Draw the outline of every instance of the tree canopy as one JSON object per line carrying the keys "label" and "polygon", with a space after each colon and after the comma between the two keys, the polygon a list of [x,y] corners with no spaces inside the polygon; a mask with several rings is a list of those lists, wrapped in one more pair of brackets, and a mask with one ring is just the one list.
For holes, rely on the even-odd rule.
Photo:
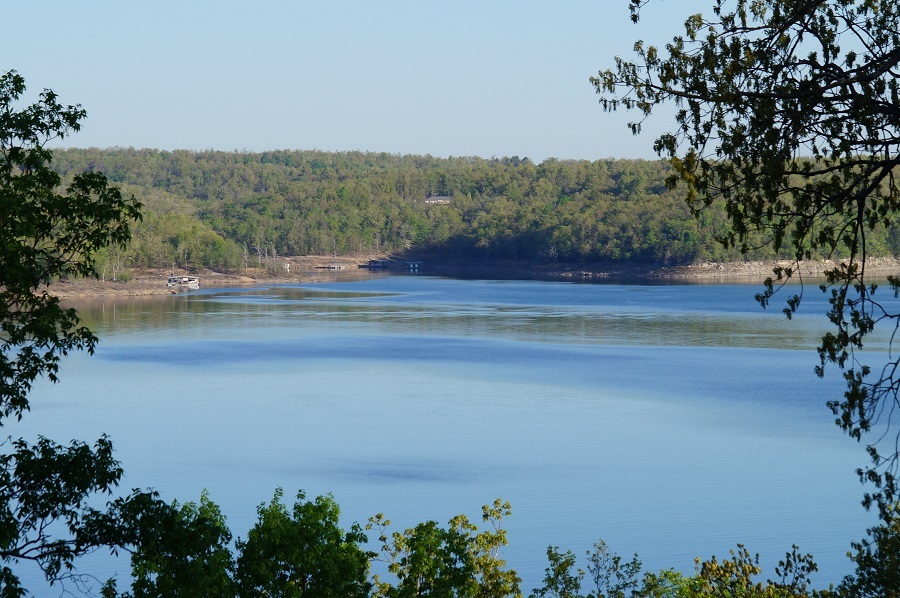
{"label": "tree canopy", "polygon": [[[637,134],[643,121],[660,105],[671,101],[677,108],[673,130],[658,137],[653,147],[674,166],[669,186],[680,186],[695,214],[716,203],[723,203],[730,227],[720,238],[725,245],[748,251],[761,239],[799,261],[818,254],[840,257],[840,265],[829,271],[823,289],[830,299],[832,329],[821,339],[819,376],[827,364],[837,364],[848,384],[843,399],[829,403],[839,426],[857,440],[878,424],[888,425],[899,404],[900,361],[893,357],[882,367],[871,368],[859,351],[877,323],[896,330],[900,309],[893,300],[900,289],[900,278],[889,278],[895,296],[878,293],[865,268],[874,229],[893,226],[900,199],[896,168],[900,162],[900,7],[895,0],[714,0],[710,13],[688,16],[683,31],[663,48],[635,43],[635,59],[616,58],[614,67],[591,78],[605,110],[634,109],[639,117],[629,126]],[[865,501],[886,510],[896,497],[897,442],[867,442],[872,464],[859,473],[877,488]],[[782,283],[798,273],[795,268],[778,268],[757,299],[765,306]],[[785,311],[788,317],[800,307],[801,293],[789,295]],[[649,0],[631,0],[632,18],[636,23]]]}
{"label": "tree canopy", "polygon": [[93,349],[97,339],[85,328],[79,326],[75,309],[62,309],[57,299],[46,292],[43,287],[58,277],[95,275],[95,254],[101,248],[126,242],[130,237],[130,223],[139,217],[140,203],[127,199],[99,173],[82,173],[74,177],[65,190],[60,190],[61,177],[50,168],[51,152],[44,147],[47,142],[78,130],[86,112],[78,106],[62,106],[52,91],[44,91],[39,102],[20,109],[16,105],[26,88],[23,77],[11,71],[0,77],[0,246],[0,343],[0,416],[20,418],[28,406],[26,396],[35,378],[45,374],[55,381],[59,357],[74,349]]}
{"label": "tree canopy", "polygon": [[[62,189],[60,176],[50,168],[51,155],[46,143],[77,130],[86,112],[79,106],[65,106],[47,89],[34,104],[19,106],[26,89],[24,79],[13,70],[0,75],[0,425],[8,429],[29,410],[28,392],[40,376],[56,382],[60,357],[73,350],[93,350],[98,339],[80,323],[76,310],[63,307],[57,298],[48,294],[45,286],[57,277],[94,275],[98,250],[128,241],[131,223],[139,217],[140,204],[109,185],[102,173],[79,173]],[[4,596],[20,596],[26,592],[12,566],[23,561],[36,563],[50,583],[79,580],[74,568],[75,558],[102,547],[118,547],[130,542],[129,529],[124,520],[122,508],[132,503],[139,493],[98,508],[97,496],[110,495],[124,472],[112,455],[112,445],[105,436],[91,445],[75,440],[65,447],[41,436],[33,443],[11,435],[4,441],[0,461],[0,592]]]}

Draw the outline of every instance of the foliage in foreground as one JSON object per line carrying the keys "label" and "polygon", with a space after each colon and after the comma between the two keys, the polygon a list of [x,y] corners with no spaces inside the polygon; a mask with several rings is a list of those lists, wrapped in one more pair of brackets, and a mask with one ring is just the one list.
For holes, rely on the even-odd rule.
{"label": "foliage in foreground", "polygon": [[[695,215],[724,206],[728,222],[723,243],[746,253],[760,233],[770,235],[775,251],[787,251],[796,262],[820,253],[841,258],[821,288],[829,298],[831,330],[822,337],[819,376],[829,364],[840,368],[847,386],[843,400],[829,403],[840,428],[859,442],[873,429],[867,448],[872,462],[859,475],[874,486],[864,504],[877,506],[884,518],[898,496],[897,476],[900,472],[900,432],[890,420],[900,406],[900,358],[891,353],[880,366],[867,363],[861,352],[876,324],[896,331],[900,277],[889,277],[892,293],[878,293],[866,271],[867,259],[874,255],[872,241],[880,228],[894,226],[900,202],[900,9],[897,0],[714,0],[706,13],[687,15],[682,32],[663,48],[636,42],[634,59],[615,58],[615,65],[592,79],[605,110],[630,109],[640,114],[630,129],[638,134],[643,120],[662,104],[673,103],[677,111],[672,130],[658,137],[653,148],[673,165],[670,187],[679,187]],[[765,307],[779,285],[796,274],[796,268],[778,268],[757,300]],[[784,311],[789,317],[801,306],[801,293],[790,294]],[[637,23],[649,0],[630,0],[632,19]]]}
{"label": "foliage in foreground", "polygon": [[[228,546],[231,534],[218,507],[203,493],[199,505],[189,503],[162,508],[162,526],[144,528],[131,557],[133,580],[131,591],[120,595],[111,579],[104,588],[104,597],[199,596],[311,596],[404,598],[420,596],[482,598],[522,597],[521,579],[501,556],[508,543],[501,519],[511,514],[511,506],[499,500],[482,508],[483,531],[463,514],[452,518],[445,527],[431,520],[402,531],[389,531],[390,521],[381,514],[371,517],[365,529],[377,533],[378,551],[373,551],[364,530],[354,523],[348,531],[339,527],[339,507],[330,495],[309,500],[300,491],[291,510],[282,503],[283,493],[279,488],[270,503],[259,506],[257,522],[245,539],[236,541],[233,555]],[[847,598],[900,596],[900,516],[890,523],[871,530],[869,539],[859,544],[851,558],[858,568],[836,588],[812,590],[811,577],[818,569],[811,555],[800,553],[796,545],[777,566],[771,579],[765,579],[758,557],[741,544],[726,558],[696,559],[695,573],[689,576],[672,569],[644,573],[637,555],[625,560],[600,539],[586,554],[586,570],[580,568],[575,553],[550,546],[547,550],[548,563],[540,586],[530,591],[529,598]]]}
{"label": "foliage in foreground", "polygon": [[[101,174],[88,172],[74,176],[64,188],[58,175],[50,168],[51,154],[44,144],[78,130],[85,113],[79,106],[62,106],[53,92],[46,89],[35,103],[21,107],[20,100],[26,89],[24,79],[13,70],[0,75],[0,265],[0,426],[13,431],[30,408],[28,393],[40,376],[56,383],[60,358],[73,350],[93,351],[98,339],[81,323],[75,310],[63,307],[57,298],[48,294],[44,286],[57,277],[97,275],[97,251],[128,242],[132,223],[140,217],[140,203],[125,196]],[[39,435],[34,442],[9,434],[0,450],[0,596],[26,595],[15,566],[24,562],[36,565],[51,584],[75,587],[83,580],[74,569],[77,558],[104,547],[114,550],[135,540],[127,514],[140,515],[140,506],[154,503],[155,496],[138,492],[102,504],[116,490],[123,473],[106,436],[91,445],[75,440],[64,446]]]}

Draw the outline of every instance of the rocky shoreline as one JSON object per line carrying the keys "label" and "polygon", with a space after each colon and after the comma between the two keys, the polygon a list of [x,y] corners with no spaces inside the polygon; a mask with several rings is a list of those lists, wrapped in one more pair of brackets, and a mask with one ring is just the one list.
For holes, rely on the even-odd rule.
{"label": "rocky shoreline", "polygon": [[[630,264],[532,264],[513,262],[479,263],[474,265],[442,264],[427,267],[425,271],[440,274],[472,276],[477,275],[501,278],[534,278],[567,280],[620,279],[632,279],[703,280],[748,283],[761,283],[767,278],[773,276],[773,270],[777,267],[796,267],[792,261],[707,262],[679,266]],[[870,275],[883,276],[890,274],[900,274],[900,258],[868,258],[865,271]],[[827,260],[802,262],[795,277],[819,278],[824,276],[824,272],[837,266],[839,262]]]}
{"label": "rocky shoreline", "polygon": [[[795,267],[794,261],[783,260],[779,261],[715,262],[703,262],[689,265],[652,267],[639,274],[649,278],[692,279],[719,279],[747,281],[762,281],[773,275],[773,270],[777,267]],[[900,258],[868,258],[866,266],[867,273],[879,275],[884,274],[900,273]],[[799,274],[804,277],[823,277],[825,271],[832,269],[839,265],[839,261],[829,260],[809,261],[800,263]],[[585,271],[578,274],[587,277],[609,277],[610,273]]]}
{"label": "rocky shoreline", "polygon": [[[533,278],[566,280],[637,279],[701,280],[756,283],[770,276],[776,266],[790,266],[792,262],[749,261],[725,263],[707,262],[682,266],[642,266],[614,264],[533,264],[514,262],[498,262],[471,264],[426,262],[424,273],[456,276],[502,278]],[[334,266],[340,266],[342,279],[358,274],[363,277],[368,272],[357,267],[371,259],[385,259],[387,256],[361,255],[349,257],[307,256],[281,258],[290,267],[275,275],[263,268],[247,268],[240,274],[225,273],[208,270],[175,272],[199,276],[203,288],[251,286],[261,284],[312,283],[334,280]],[[80,279],[54,282],[47,291],[64,300],[110,297],[129,297],[177,294],[179,290],[166,287],[168,271],[157,269],[134,269],[128,282],[116,282],[93,279]],[[867,273],[881,275],[900,273],[900,258],[870,258],[867,263]],[[835,266],[835,261],[802,262],[800,274],[805,277],[819,277],[826,270]]]}
{"label": "rocky shoreline", "polygon": [[[255,267],[247,268],[239,274],[212,271],[207,269],[193,270],[175,270],[174,274],[200,276],[202,288],[243,287],[264,284],[286,284],[313,283],[333,279],[331,266],[338,264],[343,267],[345,272],[366,272],[358,270],[357,265],[377,257],[364,255],[349,257],[308,256],[279,258],[279,262],[291,264],[288,269],[282,269],[276,276],[266,269]],[[138,268],[130,271],[130,280],[123,282],[84,278],[54,282],[48,288],[49,293],[64,300],[76,300],[109,297],[129,297],[178,294],[180,290],[167,287],[166,282],[170,272],[166,269],[150,269]]]}

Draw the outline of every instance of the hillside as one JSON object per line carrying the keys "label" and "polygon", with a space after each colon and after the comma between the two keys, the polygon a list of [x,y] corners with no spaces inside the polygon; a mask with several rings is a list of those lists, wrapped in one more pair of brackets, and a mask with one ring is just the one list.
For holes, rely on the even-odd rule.
{"label": "hillside", "polygon": [[[261,153],[165,151],[116,148],[56,150],[53,164],[63,176],[86,170],[99,170],[146,205],[144,221],[137,226],[131,246],[104,255],[105,275],[115,278],[128,267],[193,268],[238,271],[251,267],[275,269],[280,256],[391,254],[469,266],[500,260],[574,268],[583,263],[603,263],[609,268],[632,265],[662,267],[713,261],[768,260],[779,258],[763,235],[743,255],[736,249],[725,250],[715,239],[727,229],[723,210],[712,207],[695,220],[677,190],[668,190],[664,182],[669,170],[666,162],[635,160],[565,161],[549,160],[536,164],[527,159],[440,158],[356,152],[278,151]],[[895,229],[879,231],[867,240],[872,255],[892,255],[900,252],[900,234]]]}

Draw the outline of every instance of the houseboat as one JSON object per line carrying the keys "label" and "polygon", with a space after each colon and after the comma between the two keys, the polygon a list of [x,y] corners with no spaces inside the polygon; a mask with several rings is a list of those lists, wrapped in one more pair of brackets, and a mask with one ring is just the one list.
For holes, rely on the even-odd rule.
{"label": "houseboat", "polygon": [[199,289],[200,285],[199,277],[193,276],[185,276],[170,274],[167,281],[167,287],[172,288]]}

